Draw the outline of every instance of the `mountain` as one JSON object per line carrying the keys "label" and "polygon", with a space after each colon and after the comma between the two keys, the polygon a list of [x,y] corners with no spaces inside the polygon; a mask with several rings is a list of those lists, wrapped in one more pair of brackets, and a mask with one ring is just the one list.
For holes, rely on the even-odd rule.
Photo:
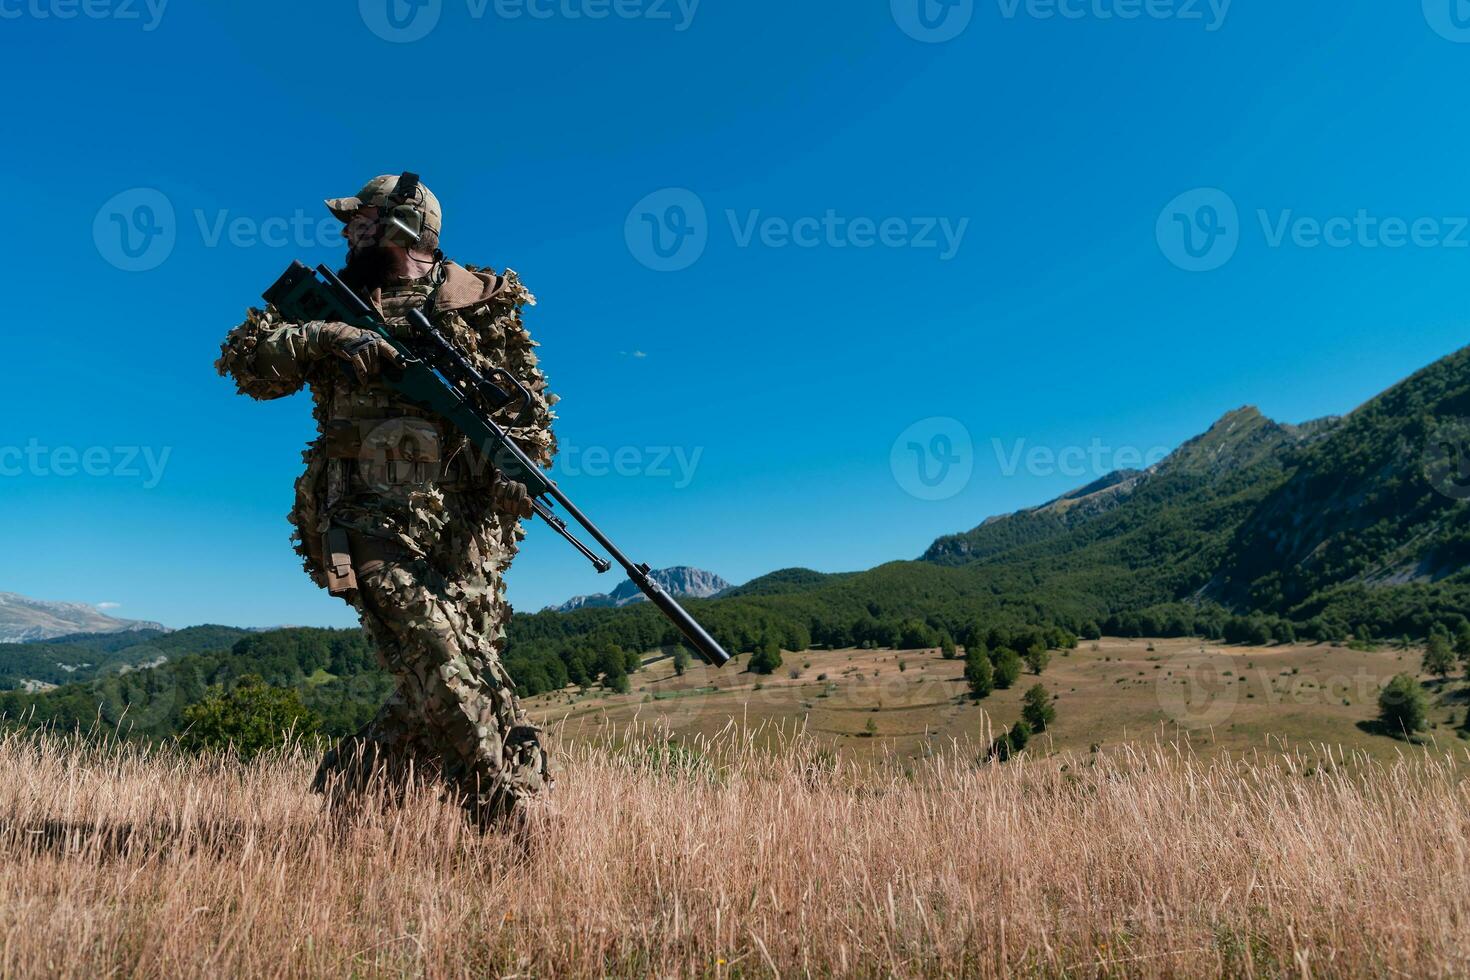
{"label": "mountain", "polygon": [[1106,599],[1111,611],[1175,602],[1216,602],[1228,610],[1274,614],[1299,622],[1322,616],[1411,630],[1426,615],[1454,619],[1455,597],[1470,579],[1470,378],[1469,347],[1437,362],[1350,413],[1297,426],[1277,423],[1250,407],[1231,412],[1148,471],[1117,473],[1038,507],[989,520],[967,532],[937,539],[921,558],[939,565],[1024,571],[1036,582]]}
{"label": "mountain", "polygon": [[1292,473],[1242,521],[1205,594],[1233,605],[1314,612],[1329,593],[1350,590],[1380,592],[1394,587],[1463,581],[1470,558],[1470,412],[1470,351],[1470,347],[1431,365],[1359,408],[1292,459]]}
{"label": "mountain", "polygon": [[158,623],[120,619],[105,614],[93,606],[81,603],[38,600],[12,593],[0,592],[0,643],[17,643],[48,639],[82,633],[114,633],[142,630],[165,631],[165,627]]}
{"label": "mountain", "polygon": [[[685,598],[707,598],[730,588],[730,584],[716,574],[698,569],[680,566],[651,572],[651,577],[673,596]],[[643,594],[631,580],[625,579],[613,592],[574,597],[563,604],[545,607],[548,611],[567,612],[588,608],[615,608],[647,600]]]}
{"label": "mountain", "polygon": [[1279,472],[1288,452],[1331,431],[1338,420],[1326,419],[1300,426],[1282,425],[1267,418],[1250,405],[1227,413],[1207,430],[1146,471],[1118,470],[1035,508],[990,518],[968,532],[939,538],[920,559],[946,565],[961,565],[1005,555],[1016,556],[1016,549],[1043,541],[1064,538],[1071,532],[1093,526],[1122,506],[1131,504],[1133,512],[1122,523],[1131,529],[1148,522],[1140,519],[1144,513],[1154,516],[1186,502],[1202,503],[1218,488],[1234,485],[1245,472],[1247,482],[1269,478]]}

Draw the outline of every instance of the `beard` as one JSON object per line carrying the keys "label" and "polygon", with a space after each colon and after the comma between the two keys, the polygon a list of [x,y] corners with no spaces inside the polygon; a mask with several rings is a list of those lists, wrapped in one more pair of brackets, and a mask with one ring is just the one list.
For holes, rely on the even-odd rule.
{"label": "beard", "polygon": [[393,249],[374,245],[369,245],[350,250],[345,268],[340,273],[342,280],[355,289],[369,289],[385,285],[401,274],[402,256]]}

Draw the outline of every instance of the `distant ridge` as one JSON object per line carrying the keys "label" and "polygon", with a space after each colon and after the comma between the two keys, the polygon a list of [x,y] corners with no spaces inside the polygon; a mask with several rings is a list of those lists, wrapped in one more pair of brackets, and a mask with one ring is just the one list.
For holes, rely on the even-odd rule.
{"label": "distant ridge", "polygon": [[160,623],[122,619],[110,616],[85,603],[40,600],[13,593],[0,592],[0,643],[17,643],[32,642],[76,634],[106,634],[142,630],[168,631]]}

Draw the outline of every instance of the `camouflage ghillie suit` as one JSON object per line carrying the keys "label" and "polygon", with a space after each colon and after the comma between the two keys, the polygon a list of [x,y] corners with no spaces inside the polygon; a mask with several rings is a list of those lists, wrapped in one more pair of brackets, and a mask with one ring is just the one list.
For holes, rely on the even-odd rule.
{"label": "camouflage ghillie suit", "polygon": [[[288,323],[271,308],[255,310],[227,337],[217,369],[233,378],[241,392],[259,399],[277,399],[310,385],[320,435],[308,448],[291,515],[296,547],[312,579],[352,603],[375,641],[381,665],[397,678],[397,689],[370,724],[326,755],[314,787],[349,794],[375,770],[399,782],[411,772],[443,776],[480,820],[507,813],[551,784],[539,730],[524,716],[499,657],[510,612],[501,581],[524,534],[517,516],[496,509],[496,469],[462,437],[375,381],[360,384],[326,348],[322,324]],[[502,275],[441,261],[428,278],[389,285],[371,297],[392,327],[404,328],[406,312],[433,298],[433,321],[479,367],[499,366],[516,375],[534,395],[534,414],[529,425],[508,430],[529,457],[545,467],[555,454],[550,395],[520,311],[535,300],[511,270]]]}

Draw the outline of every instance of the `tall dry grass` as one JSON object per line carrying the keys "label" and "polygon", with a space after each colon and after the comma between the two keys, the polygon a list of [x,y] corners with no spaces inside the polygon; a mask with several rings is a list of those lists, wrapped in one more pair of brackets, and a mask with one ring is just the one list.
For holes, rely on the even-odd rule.
{"label": "tall dry grass", "polygon": [[1423,752],[1387,766],[1341,755],[1201,761],[1172,746],[1095,758],[978,767],[962,748],[905,771],[900,765],[852,768],[800,739],[773,753],[732,732],[690,754],[636,732],[619,745],[568,749],[554,808],[537,816],[538,843],[528,850],[507,836],[470,831],[455,810],[424,795],[402,807],[330,819],[304,788],[316,759],[299,749],[252,765],[52,736],[11,736],[0,742],[0,973],[9,976],[176,976],[999,975],[1465,975],[1470,968],[1470,797],[1450,761]]}

